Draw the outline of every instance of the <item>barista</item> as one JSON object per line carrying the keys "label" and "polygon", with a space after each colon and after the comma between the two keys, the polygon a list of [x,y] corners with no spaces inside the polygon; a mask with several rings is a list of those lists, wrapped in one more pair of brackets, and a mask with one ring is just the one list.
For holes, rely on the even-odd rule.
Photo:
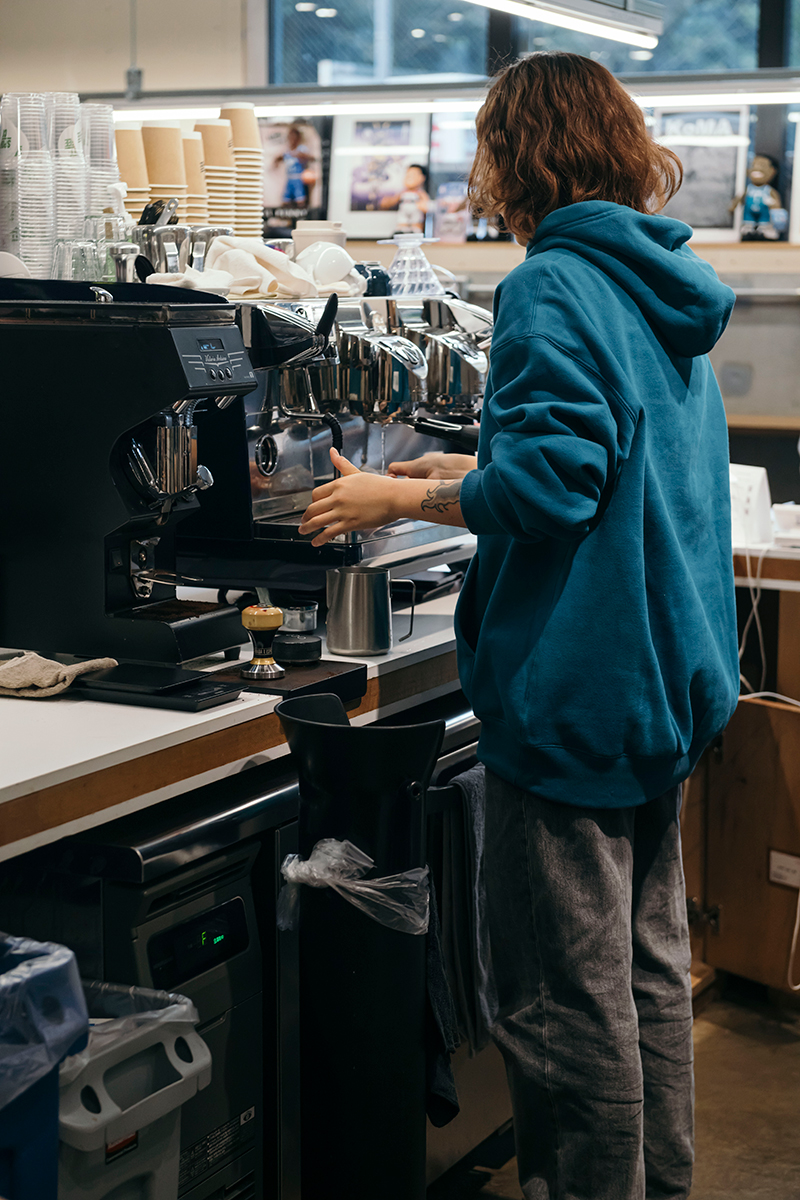
{"label": "barista", "polygon": [[653,213],[679,188],[682,170],[674,154],[650,140],[640,108],[600,63],[573,54],[539,52],[506,68],[494,82],[477,122],[478,148],[470,182],[472,207],[488,216],[500,215],[527,251],[525,261],[500,284],[478,459],[436,454],[390,467],[396,479],[364,474],[332,451],[341,478],[316,489],[301,526],[319,546],[335,535],[409,516],[468,528],[479,536],[456,617],[461,684],[483,726],[479,754],[486,765],[486,888],[499,1009],[493,1031],[510,1075],[521,1186],[528,1200],[633,1200],[690,1195],[693,1153],[690,955],[679,837],[680,785],[736,706],[739,680],[731,548],[726,421],[720,394],[706,356],[724,329],[735,297],[687,246],[689,226]]}

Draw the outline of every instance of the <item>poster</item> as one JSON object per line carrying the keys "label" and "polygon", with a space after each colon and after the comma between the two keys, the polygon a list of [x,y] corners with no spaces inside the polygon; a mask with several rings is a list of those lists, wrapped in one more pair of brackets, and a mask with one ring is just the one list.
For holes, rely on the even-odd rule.
{"label": "poster", "polygon": [[683,185],[664,208],[664,214],[687,223],[707,241],[738,241],[741,218],[741,207],[734,214],[728,211],[733,198],[744,191],[750,139],[749,130],[749,108],[744,107],[729,111],[672,111],[661,109],[654,111],[654,136],[659,143],[673,150],[682,162],[684,172]]}
{"label": "poster", "polygon": [[428,180],[429,118],[426,113],[410,117],[399,114],[378,120],[370,120],[365,117],[336,117],[334,125],[329,211],[329,219],[342,221],[350,237],[376,238],[393,236],[395,232],[423,231],[432,218],[433,208]]}
{"label": "poster", "polygon": [[326,215],[330,154],[331,119],[323,117],[305,118],[300,116],[291,121],[268,118],[258,119],[264,156],[264,189],[265,237],[289,237],[298,219],[324,219]]}

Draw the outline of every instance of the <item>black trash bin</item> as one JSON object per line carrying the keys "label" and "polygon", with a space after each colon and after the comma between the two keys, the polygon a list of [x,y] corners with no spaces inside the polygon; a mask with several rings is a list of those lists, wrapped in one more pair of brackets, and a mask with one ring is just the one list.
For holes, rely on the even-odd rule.
{"label": "black trash bin", "polygon": [[[425,1194],[426,1132],[425,1097],[426,938],[381,925],[329,888],[302,888],[299,919],[302,1122],[302,1195],[306,1200],[421,1200]],[[377,879],[425,866],[425,795],[444,735],[444,721],[408,726],[351,726],[338,696],[322,695],[289,699],[276,707],[300,778],[299,856],[306,860],[319,840],[349,841],[374,860]]]}

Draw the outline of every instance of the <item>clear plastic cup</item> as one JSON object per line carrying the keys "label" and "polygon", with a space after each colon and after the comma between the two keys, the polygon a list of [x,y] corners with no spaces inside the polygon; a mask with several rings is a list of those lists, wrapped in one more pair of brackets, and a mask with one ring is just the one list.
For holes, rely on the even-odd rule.
{"label": "clear plastic cup", "polygon": [[76,240],[64,239],[56,242],[53,260],[51,277],[55,279],[90,282],[100,282],[103,270],[97,244],[89,240]]}

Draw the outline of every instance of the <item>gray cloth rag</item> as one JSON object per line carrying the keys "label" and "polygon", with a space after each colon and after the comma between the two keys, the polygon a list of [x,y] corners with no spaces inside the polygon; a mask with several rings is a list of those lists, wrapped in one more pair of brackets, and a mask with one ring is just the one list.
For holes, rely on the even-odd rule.
{"label": "gray cloth rag", "polygon": [[0,695],[22,698],[47,698],[65,691],[77,676],[93,671],[103,670],[117,666],[117,661],[111,658],[103,658],[84,661],[67,666],[58,662],[46,659],[33,652],[27,652],[0,663]]}
{"label": "gray cloth rag", "polygon": [[483,868],[484,848],[485,774],[483,765],[479,764],[450,781],[462,792],[462,808],[452,809],[444,814],[444,869],[442,907],[443,940],[452,990],[472,1055],[477,1053],[490,1041],[490,1029],[496,1017],[497,1005],[492,973]]}

